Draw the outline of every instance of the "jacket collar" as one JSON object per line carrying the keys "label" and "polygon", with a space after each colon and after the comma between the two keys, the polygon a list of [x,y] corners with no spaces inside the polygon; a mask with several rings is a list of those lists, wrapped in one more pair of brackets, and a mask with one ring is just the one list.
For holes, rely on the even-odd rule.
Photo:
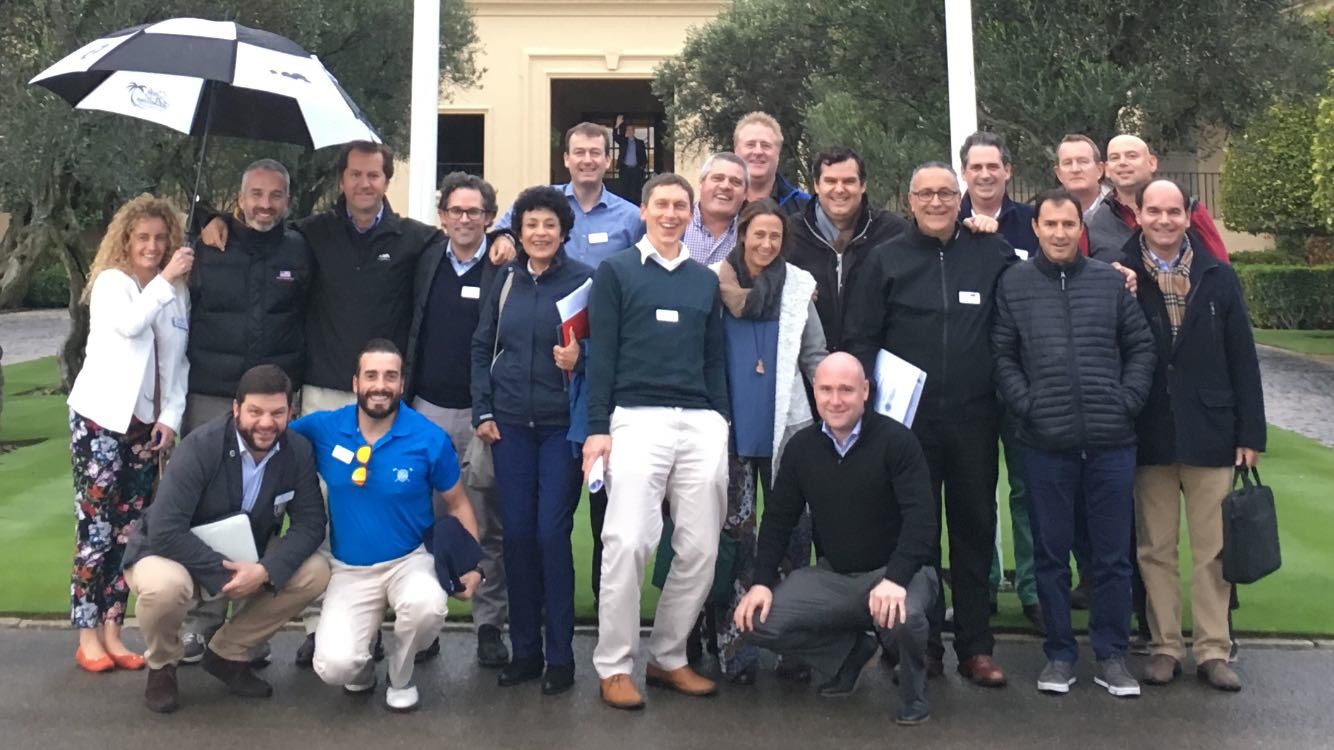
{"label": "jacket collar", "polygon": [[[1194,250],[1190,273],[1192,284],[1206,271],[1222,265],[1220,261],[1206,248],[1202,239],[1193,229],[1187,229],[1187,235]],[[1123,264],[1130,268],[1140,275],[1146,274],[1148,270],[1145,266],[1140,245],[1143,230],[1136,230],[1123,246],[1121,251],[1124,256]]]}
{"label": "jacket collar", "polygon": [[[849,246],[867,233],[872,217],[872,213],[870,209],[868,198],[864,195],[859,210],[857,218],[854,222],[852,236]],[[813,195],[811,199],[807,204],[803,214],[803,218],[810,232],[819,240],[828,244],[819,228],[816,216],[816,209],[818,205],[818,197]]]}
{"label": "jacket collar", "polygon": [[[1017,203],[1010,198],[1007,192],[1003,197],[1000,211],[996,218],[998,222],[1003,222],[1006,216],[1014,210]],[[965,193],[960,206],[960,221],[971,217],[973,209],[970,195]]]}
{"label": "jacket collar", "polygon": [[[395,233],[401,233],[401,219],[393,210],[387,197],[382,202],[382,215],[378,223],[364,234],[368,237],[384,232]],[[340,195],[336,202],[334,209],[337,216],[353,231],[358,231],[349,216],[345,197]]]}
{"label": "jacket collar", "polygon": [[1083,254],[1077,252],[1073,261],[1065,264],[1058,264],[1052,261],[1040,249],[1033,257],[1032,262],[1037,269],[1045,275],[1052,278],[1058,278],[1063,270],[1069,277],[1081,272],[1087,264],[1088,260]]}
{"label": "jacket collar", "polygon": [[240,216],[227,216],[230,234],[236,237],[240,247],[244,248],[256,244],[267,244],[279,242],[284,238],[288,227],[286,218],[267,231],[256,230],[249,227]]}
{"label": "jacket collar", "polygon": [[956,218],[954,233],[948,241],[944,242],[933,236],[927,235],[921,232],[915,219],[910,217],[908,226],[904,231],[913,241],[914,245],[936,248],[946,248],[952,245],[966,230]]}

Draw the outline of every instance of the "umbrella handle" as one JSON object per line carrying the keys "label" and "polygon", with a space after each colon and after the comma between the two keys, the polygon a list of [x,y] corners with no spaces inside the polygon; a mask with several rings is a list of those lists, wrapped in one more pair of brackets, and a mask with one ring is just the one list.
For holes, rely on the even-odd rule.
{"label": "umbrella handle", "polygon": [[215,83],[211,80],[207,80],[203,83],[205,88],[201,103],[206,102],[204,125],[199,152],[195,182],[191,195],[190,205],[185,226],[187,245],[193,245],[198,233],[194,229],[194,219],[200,197],[199,192],[206,155],[209,134],[214,107],[213,87]]}

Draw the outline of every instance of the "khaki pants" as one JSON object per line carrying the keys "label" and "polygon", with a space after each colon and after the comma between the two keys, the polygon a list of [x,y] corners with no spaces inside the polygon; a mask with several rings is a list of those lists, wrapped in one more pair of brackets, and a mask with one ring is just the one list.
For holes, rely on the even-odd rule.
{"label": "khaki pants", "polygon": [[[149,555],[125,570],[126,581],[137,597],[137,617],[147,645],[146,659],[150,668],[157,669],[179,662],[184,650],[180,637],[181,625],[186,614],[200,599],[199,589],[184,566],[165,557]],[[284,586],[275,593],[261,592],[249,598],[229,622],[222,624],[207,646],[221,658],[237,661],[247,660],[252,648],[268,639],[304,607],[323,593],[330,580],[329,563],[317,552],[302,564]]]}
{"label": "khaki pants", "polygon": [[[335,410],[356,402],[356,395],[350,391],[345,391],[309,385],[304,385],[301,391],[301,413],[305,415],[318,411]],[[318,628],[321,612],[321,600],[317,599],[301,612],[304,629],[307,635],[313,635]],[[326,535],[319,549],[322,554],[331,559],[330,535],[326,526]],[[327,489],[324,481],[321,477],[320,482],[321,491],[326,497],[326,511],[327,509]]]}
{"label": "khaki pants", "polygon": [[1177,464],[1168,466],[1142,466],[1137,470],[1135,488],[1137,555],[1146,590],[1148,618],[1152,637],[1151,652],[1183,660],[1185,653],[1182,624],[1178,553],[1182,495],[1184,499],[1192,561],[1191,596],[1193,624],[1193,656],[1197,664],[1228,657],[1231,636],[1228,621],[1230,586],[1223,578],[1220,554],[1222,547],[1222,501],[1232,488],[1233,474],[1232,467],[1196,467]]}
{"label": "khaki pants", "polygon": [[671,541],[675,556],[660,597],[649,644],[650,660],[667,671],[687,666],[686,643],[711,587],[726,503],[728,475],[728,426],[723,416],[712,410],[657,407],[617,407],[610,420],[611,454],[607,475],[608,504],[602,535],[604,545],[600,583],[598,640],[594,652],[594,664],[600,679],[631,672],[639,643],[641,587],[647,561],[659,542],[663,526],[661,507],[664,496],[669,502],[675,529]]}
{"label": "khaki pants", "polygon": [[390,686],[405,689],[411,682],[415,654],[429,645],[441,632],[447,616],[447,597],[435,574],[434,559],[422,546],[403,557],[368,566],[352,566],[333,560],[332,573],[316,635],[313,668],[323,681],[332,685],[348,685],[359,677],[371,659],[371,643],[382,622],[386,604],[395,611],[394,639],[385,641]]}

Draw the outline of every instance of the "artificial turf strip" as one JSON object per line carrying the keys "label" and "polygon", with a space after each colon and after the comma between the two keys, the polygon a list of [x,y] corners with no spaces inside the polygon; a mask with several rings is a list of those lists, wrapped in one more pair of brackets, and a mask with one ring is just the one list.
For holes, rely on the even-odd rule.
{"label": "artificial turf strip", "polygon": [[[0,614],[64,618],[68,611],[68,573],[71,563],[73,525],[67,418],[63,395],[33,395],[34,389],[52,388],[57,380],[54,358],[4,367],[6,400],[0,424],[0,442],[41,439],[45,441],[0,455]],[[1327,500],[1334,485],[1334,451],[1306,438],[1271,426],[1269,450],[1260,467],[1263,479],[1273,487],[1278,503],[1284,558],[1284,568],[1264,581],[1240,589],[1242,608],[1235,613],[1234,625],[1242,633],[1334,635],[1334,599],[1326,594],[1334,583],[1334,505]],[[573,540],[576,575],[576,612],[581,621],[591,621],[595,613],[589,581],[591,546],[586,496],[577,510]],[[1006,592],[1000,596],[1000,613],[992,620],[999,627],[1027,629],[1016,594]],[[1000,501],[1006,568],[1014,567],[1009,540],[1008,502]],[[658,591],[646,584],[642,616],[652,617]],[[1183,598],[1188,622],[1189,554],[1183,554]],[[467,606],[451,600],[451,615],[465,617]],[[1004,499],[1008,494],[1003,463],[998,495]],[[1083,613],[1076,613],[1076,626],[1081,627],[1087,622]]]}

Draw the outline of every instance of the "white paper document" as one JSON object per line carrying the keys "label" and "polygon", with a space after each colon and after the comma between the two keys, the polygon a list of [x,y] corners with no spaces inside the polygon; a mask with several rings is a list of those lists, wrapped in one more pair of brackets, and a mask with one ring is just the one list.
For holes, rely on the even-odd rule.
{"label": "white paper document", "polygon": [[874,378],[876,388],[875,411],[891,418],[910,428],[919,404],[927,374],[921,369],[894,354],[882,349],[877,355]]}
{"label": "white paper document", "polygon": [[605,484],[605,460],[601,457],[597,457],[589,470],[587,480],[587,485],[590,493],[594,493],[603,489]]}
{"label": "white paper document", "polygon": [[234,562],[254,563],[259,559],[248,514],[238,513],[214,522],[193,527],[191,531],[202,541],[225,558]]}

